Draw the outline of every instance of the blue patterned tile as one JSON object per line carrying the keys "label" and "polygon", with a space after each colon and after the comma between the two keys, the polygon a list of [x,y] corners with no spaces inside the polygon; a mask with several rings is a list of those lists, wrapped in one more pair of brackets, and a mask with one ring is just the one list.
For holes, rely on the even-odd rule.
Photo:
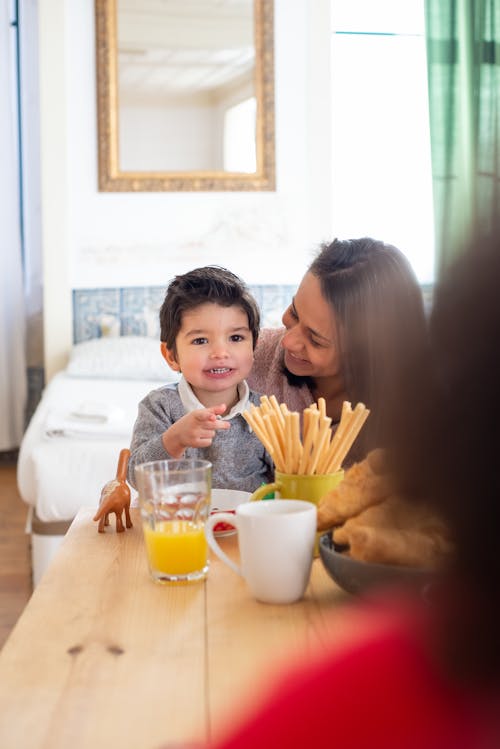
{"label": "blue patterned tile", "polygon": [[[163,301],[166,287],[162,286],[148,287],[117,288],[107,289],[79,289],[73,291],[73,339],[75,343],[107,335],[113,336],[122,335],[144,335],[150,337],[159,338],[159,309]],[[250,285],[250,289],[260,307],[262,315],[262,326],[271,327],[280,326],[283,312],[289,304],[297,287],[285,285]]]}
{"label": "blue patterned tile", "polygon": [[106,334],[121,335],[120,296],[120,290],[116,288],[112,289],[99,289],[73,290],[73,339],[75,343],[99,337]]}
{"label": "blue patterned tile", "polygon": [[125,288],[120,290],[121,307],[122,335],[143,335],[149,337],[159,338],[160,331],[159,320],[159,309],[163,301],[166,289],[165,287],[140,287],[136,288]]}
{"label": "blue patterned tile", "polygon": [[281,319],[284,311],[289,305],[296,290],[296,285],[264,285],[259,287],[259,304],[261,310],[262,318],[261,323],[262,327],[278,327],[282,324]]}

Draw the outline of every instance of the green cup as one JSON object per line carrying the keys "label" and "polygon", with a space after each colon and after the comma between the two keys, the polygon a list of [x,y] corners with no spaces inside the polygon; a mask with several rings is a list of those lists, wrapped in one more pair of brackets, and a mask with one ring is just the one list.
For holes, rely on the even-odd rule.
{"label": "green cup", "polygon": [[261,485],[250,497],[250,501],[260,500],[273,491],[279,493],[280,497],[292,499],[300,499],[312,502],[317,505],[320,499],[328,492],[337,486],[343,478],[344,474],[343,470],[336,471],[338,472],[323,475],[319,474],[305,475],[287,474],[275,471],[275,482]]}
{"label": "green cup", "polygon": [[[340,470],[330,474],[317,474],[307,475],[287,474],[276,471],[274,482],[263,485],[253,492],[250,498],[251,501],[262,500],[267,494],[274,492],[279,494],[279,498],[296,499],[305,500],[313,503],[317,506],[321,498],[340,483],[344,476],[344,471]],[[317,534],[315,549],[315,555],[317,556],[319,552],[319,534]]]}

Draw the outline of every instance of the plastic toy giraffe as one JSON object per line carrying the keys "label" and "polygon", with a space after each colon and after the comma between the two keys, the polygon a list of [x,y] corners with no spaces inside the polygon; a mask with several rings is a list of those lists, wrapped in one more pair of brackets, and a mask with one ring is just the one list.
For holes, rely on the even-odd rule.
{"label": "plastic toy giraffe", "polygon": [[[106,483],[102,490],[100,500],[99,509],[94,517],[94,521],[99,521],[98,530],[99,534],[105,532],[105,526],[109,526],[109,514],[114,513],[116,517],[116,532],[123,532],[127,528],[131,528],[132,524],[129,512],[131,496],[130,489],[126,482],[127,468],[130,455],[130,450],[126,449],[121,449],[119,457],[116,478]],[[125,512],[125,526],[122,517]]]}

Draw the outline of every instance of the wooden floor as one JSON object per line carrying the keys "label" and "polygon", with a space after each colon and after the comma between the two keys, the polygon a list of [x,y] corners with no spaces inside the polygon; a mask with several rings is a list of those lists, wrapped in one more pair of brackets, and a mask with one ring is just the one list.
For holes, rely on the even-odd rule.
{"label": "wooden floor", "polygon": [[0,649],[4,643],[28,600],[32,592],[30,550],[30,536],[24,532],[27,514],[27,506],[21,499],[17,491],[16,480],[16,465],[0,463]]}

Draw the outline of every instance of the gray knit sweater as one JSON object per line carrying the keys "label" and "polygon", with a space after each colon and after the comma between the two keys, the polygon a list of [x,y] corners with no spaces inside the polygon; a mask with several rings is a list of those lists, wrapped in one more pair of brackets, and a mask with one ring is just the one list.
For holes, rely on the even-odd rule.
{"label": "gray knit sweater", "polygon": [[[251,430],[242,416],[238,414],[230,418],[231,429],[217,431],[211,445],[205,448],[186,448],[184,457],[208,460],[212,463],[212,487],[217,488],[228,488],[252,492],[264,482],[272,481],[273,473],[272,461],[262,444]],[[134,468],[140,463],[171,458],[163,446],[162,435],[170,426],[187,413],[178,394],[178,384],[170,384],[151,391],[138,405],[138,414],[133,431],[128,472],[128,481],[135,487]],[[260,406],[260,398],[256,393],[250,392],[248,401]]]}

